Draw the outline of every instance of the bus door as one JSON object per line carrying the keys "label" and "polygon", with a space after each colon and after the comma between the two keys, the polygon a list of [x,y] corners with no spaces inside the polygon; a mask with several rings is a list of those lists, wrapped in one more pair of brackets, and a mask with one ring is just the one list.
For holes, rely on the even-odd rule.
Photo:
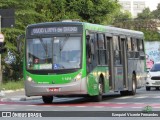
{"label": "bus door", "polygon": [[113,53],[112,55],[113,51],[113,43],[112,39],[113,39],[111,35],[107,35],[106,38],[106,42],[107,46],[106,44],[107,48],[107,58],[108,70],[108,74],[107,75],[109,79],[109,86],[110,90],[114,90],[114,84],[115,86],[114,77],[113,60]]}
{"label": "bus door", "polygon": [[120,36],[113,36],[113,54],[112,52],[113,60],[113,68],[114,70],[112,74],[113,74],[114,80],[114,91],[119,91],[124,89],[124,83],[123,78],[124,80],[123,74],[124,70],[123,63],[122,58],[123,60],[122,51],[122,43],[123,43],[121,39],[120,40]]}
{"label": "bus door", "polygon": [[120,38],[121,40],[122,54],[121,53],[122,58],[123,70],[123,87],[128,89],[128,76],[127,78],[128,75],[128,71],[127,73],[128,69],[127,71],[128,67],[128,63],[127,56],[127,44],[126,37],[125,36],[121,36]]}

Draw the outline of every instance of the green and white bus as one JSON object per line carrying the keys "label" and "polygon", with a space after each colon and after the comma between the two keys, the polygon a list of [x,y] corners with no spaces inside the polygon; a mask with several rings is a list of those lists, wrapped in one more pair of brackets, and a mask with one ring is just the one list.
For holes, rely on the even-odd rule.
{"label": "green and white bus", "polygon": [[24,72],[25,88],[26,96],[42,96],[43,102],[46,103],[52,103],[54,96],[85,96],[93,98],[92,100],[97,101],[101,101],[104,94],[107,93],[119,92],[123,95],[134,95],[136,92],[136,88],[142,87],[144,85],[145,75],[145,63],[144,40],[144,36],[142,32],[101,25],[88,23],[84,22],[52,22],[33,24],[28,26],[26,30],[25,51],[24,68]]}

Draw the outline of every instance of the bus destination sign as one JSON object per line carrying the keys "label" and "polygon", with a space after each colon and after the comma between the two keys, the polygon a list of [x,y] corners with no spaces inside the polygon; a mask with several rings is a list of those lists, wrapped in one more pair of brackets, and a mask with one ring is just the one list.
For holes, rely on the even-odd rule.
{"label": "bus destination sign", "polygon": [[31,29],[31,35],[45,34],[49,34],[64,33],[77,33],[78,31],[78,27],[49,27],[45,28],[35,28]]}

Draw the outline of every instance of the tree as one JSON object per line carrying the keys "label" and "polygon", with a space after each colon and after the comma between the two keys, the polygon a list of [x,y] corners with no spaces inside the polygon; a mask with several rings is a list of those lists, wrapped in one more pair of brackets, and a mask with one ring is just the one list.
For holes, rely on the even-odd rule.
{"label": "tree", "polygon": [[155,10],[151,13],[154,15],[154,19],[159,19],[160,21],[160,3],[159,3],[156,10]]}
{"label": "tree", "polygon": [[152,13],[149,8],[145,8],[142,12],[143,13],[139,13],[137,18],[135,19],[143,19],[141,20],[152,19],[154,17]]}
{"label": "tree", "polygon": [[[44,14],[41,14],[42,10],[41,12],[42,4],[41,6],[37,5],[40,2],[43,3],[44,7],[43,5],[44,8],[46,4],[46,1],[38,0],[30,1],[24,0],[26,1],[18,0],[1,0],[0,9],[13,8],[15,9],[15,26],[12,28],[3,28],[2,31],[4,33],[5,37],[6,45],[8,51],[9,52],[2,56],[2,64],[5,69],[4,70],[4,77],[8,77],[6,78],[7,80],[12,79],[17,80],[20,78],[22,78],[22,68],[23,52],[19,52],[17,50],[17,37],[22,34],[25,34],[25,29],[28,24],[39,22],[42,22],[46,20],[46,18]],[[9,64],[7,63],[6,65],[6,60],[7,58],[10,63]],[[22,45],[24,41],[23,39],[22,43]],[[35,11],[38,10],[39,12]],[[23,51],[23,49],[21,50]]]}
{"label": "tree", "polygon": [[55,15],[57,16],[53,17],[53,20],[70,19],[80,19],[82,21],[87,21],[87,22],[100,24],[101,23],[107,23],[104,21],[107,21],[108,17],[116,11],[120,9],[120,4],[119,6],[118,2],[109,0],[54,0],[53,2],[52,0],[52,5],[51,12]]}
{"label": "tree", "polygon": [[[19,52],[17,49],[17,39],[19,35],[25,34],[25,28],[30,24],[42,22],[48,22],[59,21],[63,19],[79,19],[83,21],[100,24],[107,24],[112,23],[114,18],[114,14],[120,10],[120,6],[116,0],[1,0],[0,9],[10,8],[14,8],[15,10],[15,26],[12,28],[3,28],[2,31],[5,35],[6,42],[7,44],[6,45],[8,49],[8,54],[3,55],[3,64],[5,64],[5,73],[8,74],[6,79],[10,79],[11,78],[15,80],[17,80],[22,77],[22,71],[23,52]],[[11,57],[12,55],[12,59],[11,59],[9,64],[5,62],[4,58],[6,59]],[[21,51],[24,51],[24,46],[23,46]],[[24,43],[24,39],[23,38],[22,44]]]}

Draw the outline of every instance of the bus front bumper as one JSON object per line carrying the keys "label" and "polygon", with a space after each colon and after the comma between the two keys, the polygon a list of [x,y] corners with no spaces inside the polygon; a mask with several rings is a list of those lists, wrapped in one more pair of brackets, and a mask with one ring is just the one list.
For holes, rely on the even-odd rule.
{"label": "bus front bumper", "polygon": [[78,81],[65,84],[39,84],[29,81],[25,80],[25,92],[26,96],[50,96],[54,95],[52,96],[61,95],[86,95],[87,93],[87,88],[86,79],[84,78]]}

